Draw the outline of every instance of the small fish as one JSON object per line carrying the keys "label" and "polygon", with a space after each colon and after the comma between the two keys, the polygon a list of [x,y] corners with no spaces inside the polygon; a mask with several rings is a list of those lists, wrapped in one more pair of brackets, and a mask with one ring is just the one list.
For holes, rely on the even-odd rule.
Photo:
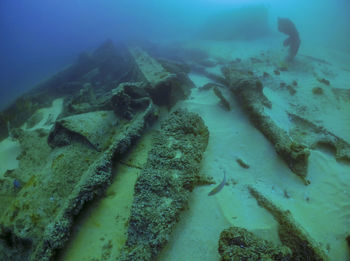
{"label": "small fish", "polygon": [[210,196],[214,195],[219,192],[221,191],[224,186],[226,182],[226,173],[224,170],[224,177],[221,183],[212,190],[209,192],[208,196]]}

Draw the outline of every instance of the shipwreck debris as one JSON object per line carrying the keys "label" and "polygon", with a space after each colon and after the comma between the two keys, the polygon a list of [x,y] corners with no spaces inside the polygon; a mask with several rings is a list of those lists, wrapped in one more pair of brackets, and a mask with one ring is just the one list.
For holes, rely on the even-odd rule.
{"label": "shipwreck debris", "polygon": [[259,205],[269,211],[273,216],[279,224],[278,231],[279,237],[283,245],[289,247],[292,251],[292,256],[291,260],[303,260],[306,256],[310,260],[320,261],[324,261],[329,260],[327,256],[324,252],[313,240],[294,220],[289,210],[284,211],[280,209],[269,200],[260,193],[253,187],[249,186],[248,188],[250,193],[256,200]]}
{"label": "shipwreck debris", "polygon": [[208,142],[209,134],[208,130],[203,121],[198,115],[182,110],[176,110],[162,123],[160,132],[154,138],[154,145],[148,155],[148,160],[145,167],[136,182],[134,193],[134,200],[129,221],[129,225],[126,243],[118,260],[153,260],[168,241],[170,233],[178,221],[180,214],[187,206],[190,193],[196,184],[200,183],[199,165]]}
{"label": "shipwreck debris", "polygon": [[244,260],[255,261],[265,260],[286,261],[291,260],[292,252],[288,247],[284,246],[276,246],[272,243],[266,240],[259,238],[252,233],[247,230],[243,228],[235,227],[230,227],[230,228],[223,230],[220,235],[219,245],[218,250],[222,261]]}
{"label": "shipwreck debris", "polygon": [[222,93],[216,85],[213,89],[214,94],[219,98],[222,106],[228,111],[232,110],[231,109],[230,103],[228,101],[223,95]]}
{"label": "shipwreck debris", "polygon": [[265,136],[274,146],[276,151],[287,164],[290,169],[303,180],[304,184],[309,184],[306,179],[308,163],[308,158],[310,154],[309,148],[302,143],[292,139],[286,131],[281,128],[264,112],[264,108],[271,108],[272,104],[264,94],[263,91],[263,85],[258,78],[250,75],[243,71],[239,71],[232,67],[228,66],[223,69],[223,73],[227,81],[230,90],[232,91],[243,108],[248,114],[253,123]]}

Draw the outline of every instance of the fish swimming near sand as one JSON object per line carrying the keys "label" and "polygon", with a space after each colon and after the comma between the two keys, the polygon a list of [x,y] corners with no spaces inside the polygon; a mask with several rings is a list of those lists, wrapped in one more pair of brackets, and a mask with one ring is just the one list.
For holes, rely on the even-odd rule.
{"label": "fish swimming near sand", "polygon": [[226,173],[224,170],[224,177],[221,183],[212,190],[209,192],[208,196],[211,196],[216,194],[221,191],[224,186],[225,186],[226,182]]}

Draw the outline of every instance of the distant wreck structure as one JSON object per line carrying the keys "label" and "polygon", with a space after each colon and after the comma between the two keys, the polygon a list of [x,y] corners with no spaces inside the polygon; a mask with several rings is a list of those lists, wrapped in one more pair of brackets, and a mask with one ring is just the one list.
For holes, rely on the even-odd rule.
{"label": "distant wreck structure", "polygon": [[289,46],[289,52],[287,57],[287,61],[292,61],[293,59],[296,55],[299,49],[301,41],[300,40],[299,34],[293,22],[288,18],[280,18],[279,16],[278,21],[278,31],[285,34],[289,36],[283,43],[284,46]]}

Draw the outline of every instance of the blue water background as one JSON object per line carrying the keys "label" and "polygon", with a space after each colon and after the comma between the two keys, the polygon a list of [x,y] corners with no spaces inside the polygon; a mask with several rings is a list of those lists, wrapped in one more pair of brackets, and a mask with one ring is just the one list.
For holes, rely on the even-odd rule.
{"label": "blue water background", "polygon": [[277,16],[284,16],[289,17],[294,21],[301,33],[303,42],[312,41],[317,45],[323,45],[337,48],[350,53],[350,0],[311,0],[307,1],[295,0],[248,1],[220,0],[117,0],[0,0],[0,110],[21,94],[36,84],[74,61],[79,53],[86,50],[92,50],[108,38],[116,41],[127,39],[143,39],[155,42],[166,39],[180,40],[193,36],[208,18],[222,11],[242,5],[262,3],[269,7],[272,29],[276,29],[274,23]]}

